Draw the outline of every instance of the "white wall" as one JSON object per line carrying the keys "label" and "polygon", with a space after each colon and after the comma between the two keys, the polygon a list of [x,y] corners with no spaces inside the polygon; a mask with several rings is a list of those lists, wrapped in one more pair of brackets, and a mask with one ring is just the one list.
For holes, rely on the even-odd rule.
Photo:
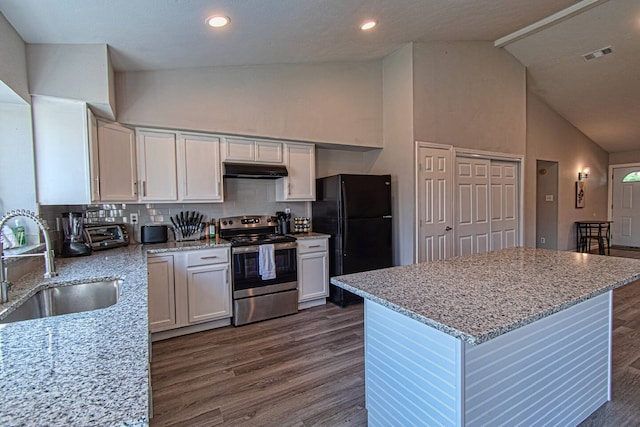
{"label": "white wall", "polygon": [[[33,147],[32,138],[31,106],[27,104],[8,104],[0,103],[0,216],[11,210],[24,209],[37,213]],[[38,241],[38,229],[31,221],[25,220],[24,224],[29,241]]]}
{"label": "white wall", "polygon": [[359,146],[382,147],[382,70],[380,61],[342,63],[261,65],[256,66],[225,67],[116,73],[118,121],[128,124],[226,133]]}
{"label": "white wall", "polygon": [[27,78],[26,51],[25,43],[5,17],[0,12],[0,81],[2,81],[25,101],[29,104],[30,100]]}
{"label": "white wall", "polygon": [[449,144],[458,147],[524,155],[526,139],[526,77],[524,67],[507,53],[488,42],[434,42],[409,44],[383,60],[383,128],[384,150],[365,154],[371,173],[391,173],[393,182],[394,254],[396,264],[408,264],[414,262],[415,220],[415,141]]}
{"label": "white wall", "polygon": [[366,155],[364,151],[354,151],[336,148],[336,149],[321,147],[316,147],[316,176],[319,178],[339,174],[363,174],[367,173],[368,169],[365,157]]}
{"label": "white wall", "polygon": [[640,150],[636,150],[632,151],[613,153],[609,153],[609,164],[612,165],[619,164],[636,163],[640,163]]}
{"label": "white wall", "polygon": [[415,113],[414,135],[417,140],[512,154],[524,154],[526,138],[526,78],[525,69],[516,59],[503,49],[495,48],[491,42],[460,41],[448,42],[416,43],[414,47]]}
{"label": "white wall", "polygon": [[41,95],[78,100],[86,102],[93,107],[96,114],[111,119],[115,119],[115,113],[113,96],[114,74],[110,64],[107,45],[103,44],[74,45],[66,44],[28,44],[27,49],[27,57],[30,93],[34,95]]}
{"label": "white wall", "polygon": [[[536,211],[536,160],[556,161],[559,165],[558,178],[558,250],[575,250],[575,221],[591,219],[607,219],[607,179],[609,154],[602,149],[545,104],[530,91],[527,95],[527,146],[525,172],[525,246],[536,247],[536,220],[533,216]],[[579,209],[575,208],[575,186],[578,171],[585,167],[589,167],[592,173],[586,183],[585,208]]]}
{"label": "white wall", "polygon": [[383,128],[384,150],[365,153],[365,165],[371,174],[391,174],[392,178],[393,249],[395,266],[414,263],[414,206],[413,151],[414,139],[413,128],[414,124],[413,45],[408,44],[385,58],[383,62]]}

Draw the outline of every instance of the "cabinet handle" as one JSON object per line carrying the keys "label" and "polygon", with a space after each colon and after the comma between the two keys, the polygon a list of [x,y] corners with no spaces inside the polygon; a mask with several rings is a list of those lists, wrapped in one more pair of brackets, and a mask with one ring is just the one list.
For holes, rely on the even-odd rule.
{"label": "cabinet handle", "polygon": [[207,256],[206,257],[202,257],[199,259],[203,260],[212,259],[219,258],[216,256]]}
{"label": "cabinet handle", "polygon": [[143,195],[143,197],[146,197],[147,196],[146,185],[146,181],[142,181]]}
{"label": "cabinet handle", "polygon": [[308,246],[308,248],[318,248],[322,246],[320,245],[312,245]]}

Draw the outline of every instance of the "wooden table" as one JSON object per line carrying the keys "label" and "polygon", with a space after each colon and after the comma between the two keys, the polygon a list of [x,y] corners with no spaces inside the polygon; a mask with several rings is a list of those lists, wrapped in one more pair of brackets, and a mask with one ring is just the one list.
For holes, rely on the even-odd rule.
{"label": "wooden table", "polygon": [[588,220],[584,221],[576,221],[576,250],[579,252],[590,252],[590,240],[597,240],[600,255],[605,255],[605,242],[607,254],[610,255],[611,223],[614,221],[602,220]]}

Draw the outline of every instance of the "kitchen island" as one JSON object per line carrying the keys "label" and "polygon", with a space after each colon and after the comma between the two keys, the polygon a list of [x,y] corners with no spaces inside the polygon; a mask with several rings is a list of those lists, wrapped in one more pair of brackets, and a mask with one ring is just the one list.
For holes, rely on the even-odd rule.
{"label": "kitchen island", "polygon": [[576,425],[611,398],[611,325],[612,289],[640,279],[640,261],[578,253],[528,248],[512,248],[483,254],[335,277],[332,283],[365,298],[365,383],[369,425],[444,425],[448,426],[503,425]]}
{"label": "kitchen island", "polygon": [[121,280],[119,301],[112,306],[102,309],[4,324],[0,324],[0,393],[3,403],[0,409],[0,426],[110,426],[117,425],[140,426],[148,425],[148,413],[150,405],[149,362],[149,340],[147,306],[147,253],[202,249],[231,246],[228,242],[220,240],[149,245],[133,245],[94,253],[90,256],[74,258],[56,258],[56,265],[59,276],[49,279],[42,279],[42,264],[34,271],[16,281],[9,295],[9,303],[0,304],[0,319],[4,318],[23,302],[42,288],[113,279]]}

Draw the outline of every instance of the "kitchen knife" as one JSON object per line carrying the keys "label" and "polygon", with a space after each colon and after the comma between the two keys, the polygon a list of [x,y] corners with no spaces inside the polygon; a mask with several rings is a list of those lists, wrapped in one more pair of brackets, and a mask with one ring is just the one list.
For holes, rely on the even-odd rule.
{"label": "kitchen knife", "polygon": [[194,211],[192,211],[189,218],[189,233],[190,235],[194,234],[195,228],[195,218],[196,212]]}
{"label": "kitchen knife", "polygon": [[174,217],[170,217],[170,220],[174,227],[174,235],[175,237],[175,232],[176,234],[178,228],[173,218]]}

